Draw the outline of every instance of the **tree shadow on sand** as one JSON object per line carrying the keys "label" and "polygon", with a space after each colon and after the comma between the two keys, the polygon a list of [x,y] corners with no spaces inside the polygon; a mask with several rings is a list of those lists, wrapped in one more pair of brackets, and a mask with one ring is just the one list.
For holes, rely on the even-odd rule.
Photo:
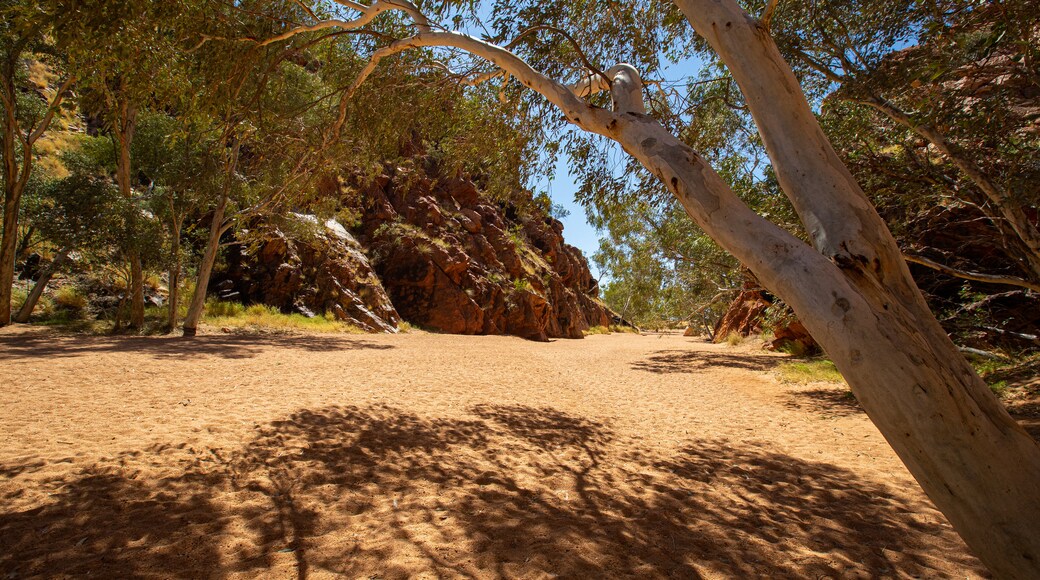
{"label": "tree shadow on sand", "polygon": [[841,417],[861,415],[865,413],[853,394],[848,388],[814,388],[791,390],[788,394],[788,399],[784,402],[785,406],[791,409],[801,411],[807,411],[830,417]]}
{"label": "tree shadow on sand", "polygon": [[896,495],[886,487],[831,464],[783,455],[763,444],[717,440],[697,440],[669,456],[617,436],[607,424],[543,407],[483,405],[471,409],[471,418],[427,418],[385,406],[306,409],[262,427],[247,445],[234,451],[167,447],[126,453],[109,466],[51,483],[60,490],[52,503],[28,511],[0,513],[0,545],[15,547],[0,557],[0,572],[45,575],[88,570],[105,577],[131,577],[147,569],[186,576],[205,568],[217,577],[232,573],[260,574],[282,566],[302,577],[317,571],[355,577],[402,578],[422,573],[443,577],[701,577],[705,575],[781,577],[936,575],[936,562],[980,574],[978,564],[934,513]]}
{"label": "tree shadow on sand", "polygon": [[695,373],[713,367],[722,367],[758,371],[770,370],[776,366],[777,361],[769,357],[746,354],[731,354],[727,353],[681,350],[662,350],[654,353],[644,360],[636,362],[631,365],[633,369],[660,374],[675,373]]}
{"label": "tree shadow on sand", "polygon": [[37,508],[19,512],[4,511],[0,516],[0,571],[12,578],[97,575],[110,578],[131,578],[161,575],[166,577],[193,578],[204,576],[221,565],[216,544],[208,540],[224,531],[222,514],[208,499],[203,482],[188,474],[167,480],[140,481],[120,470],[109,467],[87,469],[66,480],[47,483],[56,489],[51,502]]}
{"label": "tree shadow on sand", "polygon": [[0,360],[10,360],[28,357],[76,357],[99,352],[114,353],[147,353],[158,359],[176,359],[214,357],[233,359],[251,358],[267,348],[296,349],[314,352],[322,352],[361,349],[391,349],[392,345],[380,344],[353,337],[281,334],[252,334],[206,335],[189,338],[171,336],[151,337],[123,336],[72,336],[46,332],[27,334],[0,335]]}

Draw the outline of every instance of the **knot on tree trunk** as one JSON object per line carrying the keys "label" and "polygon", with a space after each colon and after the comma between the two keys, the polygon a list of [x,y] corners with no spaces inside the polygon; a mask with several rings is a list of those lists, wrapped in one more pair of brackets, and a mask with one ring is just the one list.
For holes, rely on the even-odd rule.
{"label": "knot on tree trunk", "polygon": [[642,95],[643,82],[637,68],[624,62],[613,66],[603,73],[595,73],[591,71],[586,71],[585,76],[577,83],[569,87],[577,96],[584,97],[604,91],[609,91],[611,95],[613,110],[618,113],[630,113],[645,114],[646,110]]}

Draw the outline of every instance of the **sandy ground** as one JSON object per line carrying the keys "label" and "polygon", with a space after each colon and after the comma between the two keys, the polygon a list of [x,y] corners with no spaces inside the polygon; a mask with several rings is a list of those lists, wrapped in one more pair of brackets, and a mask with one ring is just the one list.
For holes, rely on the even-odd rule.
{"label": "sandy ground", "polygon": [[206,335],[192,341],[176,338],[59,337],[37,329],[13,328],[0,330],[0,577],[63,577],[457,578],[978,577],[985,574],[864,415],[836,384],[784,385],[773,374],[778,355],[675,336],[610,335],[537,344],[510,337],[467,337],[417,333],[398,336]]}

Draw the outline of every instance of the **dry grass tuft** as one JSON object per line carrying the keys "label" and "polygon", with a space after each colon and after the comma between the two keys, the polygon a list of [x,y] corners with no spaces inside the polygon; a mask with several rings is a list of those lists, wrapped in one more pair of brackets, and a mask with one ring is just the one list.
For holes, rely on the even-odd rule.
{"label": "dry grass tuft", "polygon": [[353,325],[336,319],[330,313],[323,316],[308,317],[300,314],[285,314],[274,308],[265,305],[257,304],[246,306],[236,303],[212,300],[207,303],[204,321],[208,325],[230,328],[245,328],[265,330],[288,330],[327,333],[365,334],[363,330]]}

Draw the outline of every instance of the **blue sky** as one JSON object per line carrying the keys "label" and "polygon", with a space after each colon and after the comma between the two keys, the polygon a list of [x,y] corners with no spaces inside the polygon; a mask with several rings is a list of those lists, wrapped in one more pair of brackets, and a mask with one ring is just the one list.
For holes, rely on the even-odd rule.
{"label": "blue sky", "polygon": [[600,234],[587,222],[585,209],[575,202],[575,193],[578,188],[573,179],[569,173],[568,160],[565,155],[561,155],[556,165],[555,171],[550,179],[537,182],[534,187],[535,191],[543,191],[549,194],[553,201],[568,210],[569,215],[561,220],[564,225],[564,238],[565,242],[582,250],[590,262],[590,268],[594,277],[599,279],[600,273],[591,259],[599,247]]}

